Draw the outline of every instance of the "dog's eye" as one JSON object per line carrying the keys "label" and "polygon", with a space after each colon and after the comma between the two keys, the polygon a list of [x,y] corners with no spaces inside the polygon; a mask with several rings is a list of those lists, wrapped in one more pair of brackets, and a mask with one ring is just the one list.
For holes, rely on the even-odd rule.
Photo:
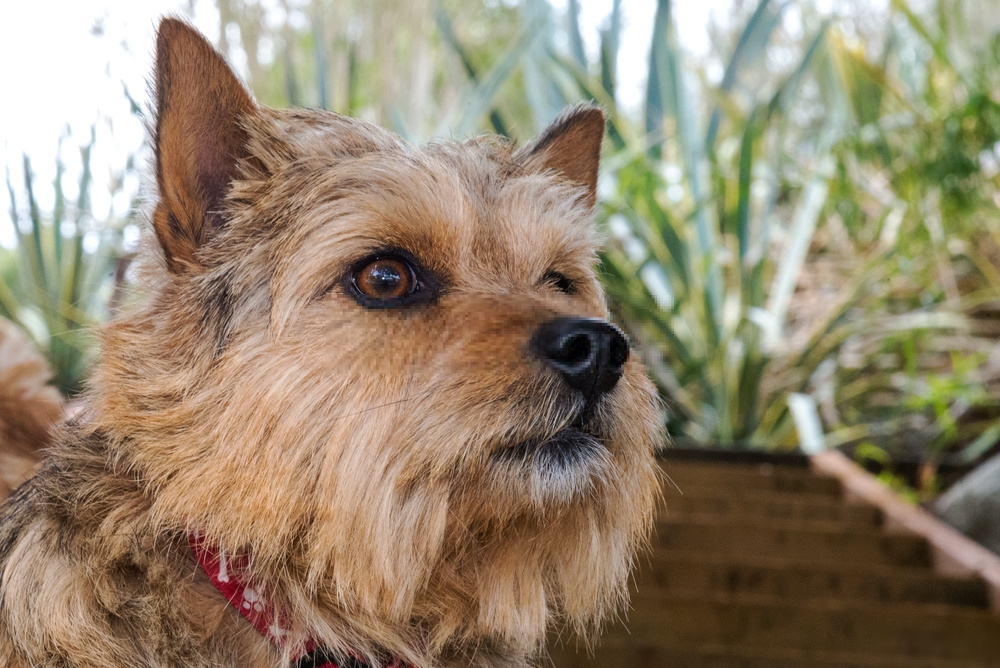
{"label": "dog's eye", "polygon": [[391,257],[375,259],[362,267],[353,274],[352,283],[357,290],[366,297],[380,301],[400,299],[416,292],[419,286],[412,268],[402,259]]}
{"label": "dog's eye", "polygon": [[550,271],[543,278],[543,283],[551,285],[560,291],[567,294],[574,294],[576,291],[576,287],[573,281],[560,272]]}

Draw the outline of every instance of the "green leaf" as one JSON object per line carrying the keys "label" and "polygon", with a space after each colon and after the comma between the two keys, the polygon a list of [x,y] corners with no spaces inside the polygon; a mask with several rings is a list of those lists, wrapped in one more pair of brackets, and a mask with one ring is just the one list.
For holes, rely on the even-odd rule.
{"label": "green leaf", "polygon": [[770,294],[770,303],[768,309],[773,329],[767,332],[767,346],[778,346],[781,340],[789,302],[794,291],[820,216],[826,203],[833,164],[831,155],[827,154],[819,158],[817,167],[805,188],[799,205],[795,213],[790,236],[780,260],[777,273]]}
{"label": "green leaf", "polygon": [[[438,30],[447,44],[457,56],[462,64],[468,79],[475,84],[479,82],[479,73],[473,63],[470,55],[456,35],[451,21],[446,12],[439,7],[435,15]],[[489,111],[490,123],[495,133],[502,136],[510,136],[507,125],[498,109],[494,108]]]}
{"label": "green leaf", "polygon": [[615,85],[618,56],[620,47],[621,29],[621,0],[613,0],[608,27],[600,31],[600,58],[602,87],[610,99],[615,100]]}
{"label": "green leaf", "polygon": [[992,449],[1000,439],[1000,420],[996,420],[985,429],[970,443],[963,448],[959,454],[959,459],[963,462],[968,463],[975,462]]}
{"label": "green leaf", "polygon": [[582,36],[579,23],[579,17],[580,9],[579,0],[569,0],[567,9],[568,31],[570,50],[571,55],[582,70],[587,70],[588,64],[584,49]]}
{"label": "green leaf", "polygon": [[[781,12],[788,3],[783,3],[775,9],[770,0],[761,0],[741,33],[733,53],[726,67],[719,89],[724,93],[729,93],[738,81],[739,72],[755,65],[760,65],[766,52],[766,47],[775,28],[780,22]],[[723,111],[716,105],[711,114],[705,141],[706,151],[711,151],[715,144]]]}

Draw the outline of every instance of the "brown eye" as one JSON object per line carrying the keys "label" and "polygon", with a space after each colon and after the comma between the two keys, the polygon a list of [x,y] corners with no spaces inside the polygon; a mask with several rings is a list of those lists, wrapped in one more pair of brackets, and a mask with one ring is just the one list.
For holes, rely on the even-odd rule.
{"label": "brown eye", "polygon": [[363,295],[374,300],[396,300],[416,292],[418,285],[412,269],[405,261],[397,258],[381,258],[372,261],[362,267],[354,273],[352,280],[354,286]]}

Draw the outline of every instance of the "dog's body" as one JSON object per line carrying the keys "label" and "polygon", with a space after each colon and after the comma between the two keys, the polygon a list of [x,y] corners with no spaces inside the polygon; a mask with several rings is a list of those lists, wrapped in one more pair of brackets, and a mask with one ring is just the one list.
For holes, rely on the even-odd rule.
{"label": "dog's body", "polygon": [[38,462],[39,448],[47,441],[49,429],[63,416],[63,403],[58,391],[47,384],[51,375],[47,364],[14,325],[0,318],[0,501],[4,498],[26,478]]}
{"label": "dog's body", "polygon": [[[594,271],[593,205],[604,116],[583,106],[564,114],[533,144],[517,152],[495,138],[414,148],[378,127],[324,111],[274,111],[258,107],[204,39],[180,21],[168,19],[159,28],[156,73],[156,203],[143,302],[108,325],[84,410],[59,432],[39,472],[8,499],[0,525],[0,666],[286,666],[314,647],[381,666],[397,660],[417,666],[524,666],[536,661],[552,622],[590,632],[624,603],[631,562],[649,527],[658,488],[653,452],[661,429],[654,389],[607,316]],[[237,563],[249,604],[264,599],[276,631],[260,633],[220,591]]]}

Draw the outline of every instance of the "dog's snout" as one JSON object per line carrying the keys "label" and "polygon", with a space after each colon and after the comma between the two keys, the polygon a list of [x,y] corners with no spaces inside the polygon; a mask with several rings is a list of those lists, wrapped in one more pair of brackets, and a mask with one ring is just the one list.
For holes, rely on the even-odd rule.
{"label": "dog's snout", "polygon": [[621,377],[629,354],[628,344],[623,334],[614,326],[601,320],[588,318],[557,318],[543,323],[532,336],[530,346],[533,354],[546,365],[558,372],[569,386],[583,393],[588,403],[610,391]]}

